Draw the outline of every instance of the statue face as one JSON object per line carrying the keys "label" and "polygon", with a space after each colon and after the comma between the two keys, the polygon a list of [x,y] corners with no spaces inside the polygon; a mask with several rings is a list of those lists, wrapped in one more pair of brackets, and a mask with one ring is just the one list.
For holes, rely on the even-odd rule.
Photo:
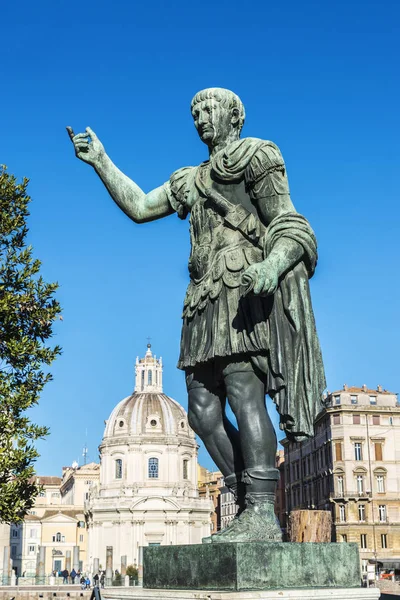
{"label": "statue face", "polygon": [[194,105],[192,109],[192,114],[194,119],[194,123],[200,138],[207,146],[212,147],[224,142],[228,137],[232,128],[233,111],[225,108],[219,101],[214,98],[209,98]]}

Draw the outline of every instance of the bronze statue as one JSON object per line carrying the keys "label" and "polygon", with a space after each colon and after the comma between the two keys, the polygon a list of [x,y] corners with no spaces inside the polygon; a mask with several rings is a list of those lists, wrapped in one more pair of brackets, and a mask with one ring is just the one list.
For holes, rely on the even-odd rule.
{"label": "bronze statue", "polygon": [[[189,423],[202,440],[236,498],[240,510],[229,527],[202,541],[212,542],[281,540],[281,531],[274,513],[275,491],[279,474],[275,464],[277,440],[265,403],[266,393],[273,399],[280,414],[281,426],[292,441],[313,435],[313,422],[320,409],[325,380],[321,353],[313,315],[308,280],[313,275],[317,260],[317,248],[315,236],[307,220],[295,210],[290,196],[285,164],[278,147],[272,142],[254,138],[239,139],[245,116],[244,106],[236,93],[220,88],[210,88],[197,93],[192,101],[191,109],[198,134],[209,150],[209,159],[198,166],[178,169],[166,183],[147,194],[113,164],[96,135],[90,128],[76,135],[68,128],[78,158],[92,165],[116,203],[137,224],[168,216],[174,212],[184,220],[190,212],[191,255],[189,261],[190,282],[184,303],[181,349],[178,367],[186,372]],[[237,420],[237,429],[224,414],[227,399]]]}

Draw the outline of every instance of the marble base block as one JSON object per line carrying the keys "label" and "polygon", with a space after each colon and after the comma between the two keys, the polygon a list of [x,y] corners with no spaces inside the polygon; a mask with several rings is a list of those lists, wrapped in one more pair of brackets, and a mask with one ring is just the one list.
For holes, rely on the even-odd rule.
{"label": "marble base block", "polygon": [[378,600],[380,597],[380,591],[376,588],[352,588],[348,589],[338,588],[288,590],[233,592],[204,591],[196,590],[156,590],[136,588],[108,588],[101,590],[102,600]]}
{"label": "marble base block", "polygon": [[233,591],[298,589],[311,588],[360,588],[361,581],[360,564],[357,543],[284,543],[264,542],[262,543],[223,543],[177,546],[156,546],[144,548],[143,559],[143,587],[153,589]]}

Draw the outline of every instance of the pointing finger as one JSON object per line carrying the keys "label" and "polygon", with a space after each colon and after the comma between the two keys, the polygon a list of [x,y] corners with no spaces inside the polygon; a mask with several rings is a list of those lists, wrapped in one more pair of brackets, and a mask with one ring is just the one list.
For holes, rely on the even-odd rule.
{"label": "pointing finger", "polygon": [[73,130],[71,126],[67,126],[66,129],[71,140],[73,139],[74,135],[75,135]]}

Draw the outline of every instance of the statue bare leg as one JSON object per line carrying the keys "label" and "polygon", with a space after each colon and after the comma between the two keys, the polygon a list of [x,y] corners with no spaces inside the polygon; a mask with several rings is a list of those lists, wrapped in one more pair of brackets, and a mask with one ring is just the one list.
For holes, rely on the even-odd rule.
{"label": "statue bare leg", "polygon": [[[197,366],[187,377],[189,397],[189,423],[202,440],[211,456],[224,475],[226,484],[234,494],[239,507],[237,518],[227,529],[204,540],[216,542],[253,539],[281,539],[281,533],[274,514],[274,498],[279,473],[275,467],[276,435],[265,405],[265,384],[254,370],[251,361],[235,362],[218,359],[209,363]],[[234,428],[225,415],[225,402],[226,396],[237,420],[239,431]],[[253,521],[257,521],[257,532],[252,527]]]}

